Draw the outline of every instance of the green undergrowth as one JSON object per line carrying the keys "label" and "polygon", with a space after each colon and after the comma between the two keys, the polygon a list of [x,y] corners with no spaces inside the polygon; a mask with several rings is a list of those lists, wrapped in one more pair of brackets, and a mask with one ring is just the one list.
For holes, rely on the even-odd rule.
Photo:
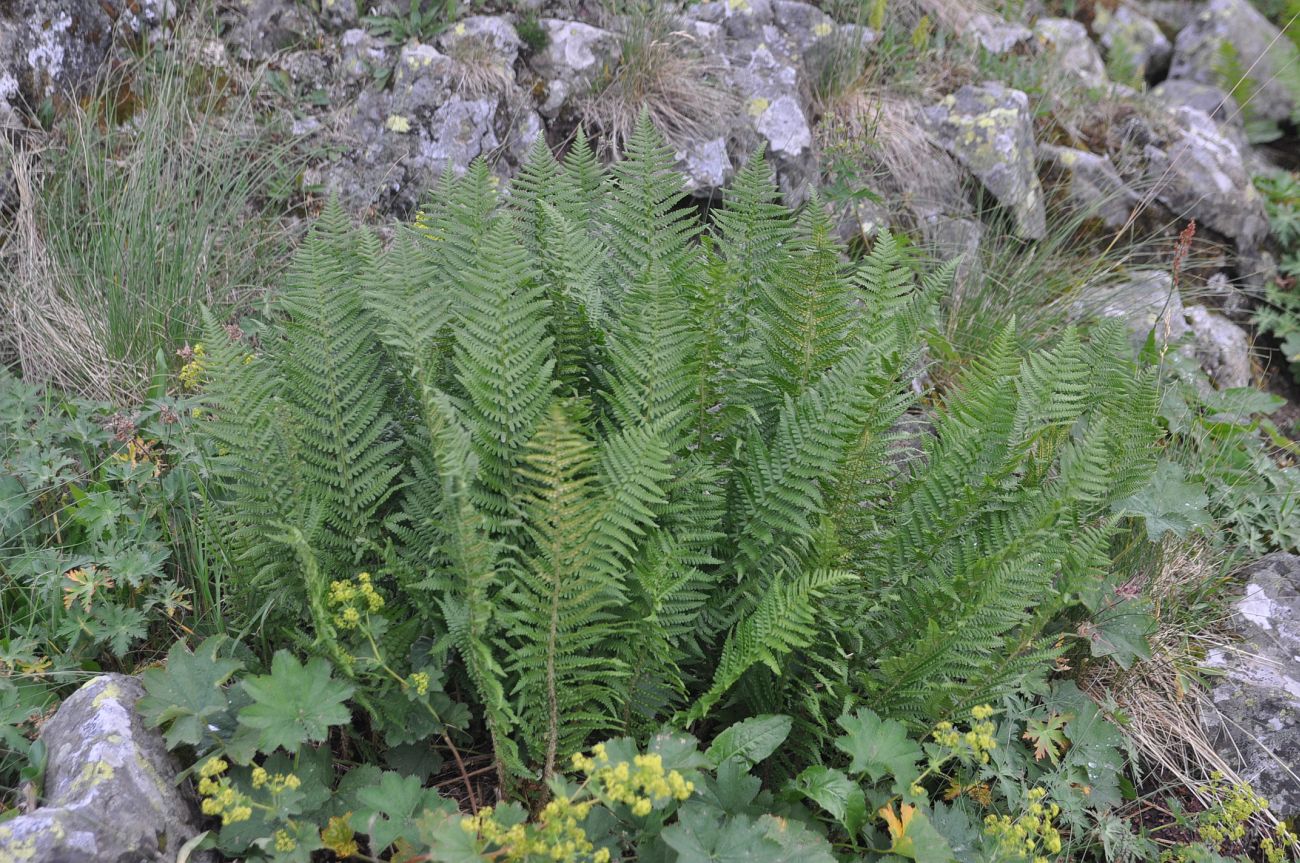
{"label": "green undergrowth", "polygon": [[[1177,542],[1225,523],[1240,500],[1224,501],[1195,446],[1232,411],[1248,417],[1277,407],[1249,391],[1171,400],[1171,358],[1152,347],[1137,359],[1116,322],[1028,337],[1013,318],[998,323],[933,390],[921,384],[927,353],[940,349],[954,265],[929,265],[885,231],[856,262],[845,259],[820,200],[787,210],[760,153],[706,222],[684,208],[672,156],[643,115],[623,160],[604,170],[582,142],[560,163],[540,144],[506,195],[478,163],[385,248],[331,203],[311,231],[264,316],[232,326],[213,312],[175,380],[163,355],[148,398],[128,414],[2,378],[8,479],[0,487],[0,596],[6,616],[0,699],[4,783],[38,782],[42,755],[30,722],[88,673],[146,668],[141,711],[185,764],[207,819],[203,844],[232,859],[557,860],[874,860],[1213,859],[1238,853],[1246,824],[1263,806],[1231,782],[1174,846],[1126,817],[1141,774],[1119,707],[1099,708],[1073,681],[1101,667],[1131,669],[1152,658],[1153,602],[1129,588]],[[1256,551],[1295,542],[1283,528],[1251,533]],[[1252,482],[1270,481],[1260,464],[1240,464]]]}

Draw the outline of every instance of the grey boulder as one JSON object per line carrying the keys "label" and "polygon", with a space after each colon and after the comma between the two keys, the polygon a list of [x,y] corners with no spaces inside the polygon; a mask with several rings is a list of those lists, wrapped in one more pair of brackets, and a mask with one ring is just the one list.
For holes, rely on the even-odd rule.
{"label": "grey boulder", "polygon": [[1251,70],[1249,77],[1253,83],[1250,110],[1253,116],[1264,120],[1289,121],[1300,106],[1300,63],[1295,46],[1247,0],[1208,0],[1202,12],[1176,37],[1169,78],[1185,78],[1208,84],[1230,86],[1236,83],[1222,80],[1226,50],[1233,52],[1240,70]]}
{"label": "grey boulder", "polygon": [[935,142],[955,156],[1012,215],[1016,233],[1022,239],[1041,239],[1047,230],[1042,192],[1036,170],[1032,119],[1026,94],[994,82],[980,85],[967,85],[920,113],[920,122]]}
{"label": "grey boulder", "polygon": [[1245,586],[1243,596],[1233,607],[1232,619],[1242,641],[1230,647],[1211,650],[1204,665],[1217,672],[1202,719],[1218,753],[1268,801],[1273,814],[1281,820],[1300,814],[1300,696],[1300,556],[1277,553],[1257,561],[1244,572]]}
{"label": "grey boulder", "polygon": [[1139,200],[1137,193],[1127,186],[1109,157],[1074,148],[1041,143],[1038,148],[1039,161],[1049,175],[1059,178],[1067,199],[1075,211],[1089,218],[1099,219],[1105,228],[1114,230],[1125,226]]}
{"label": "grey boulder", "polygon": [[1034,34],[1041,49],[1051,55],[1059,68],[1077,77],[1086,85],[1097,86],[1105,84],[1107,78],[1105,65],[1097,48],[1093,43],[1084,25],[1071,18],[1039,18],[1034,27]]}
{"label": "grey boulder", "polygon": [[158,732],[145,726],[134,705],[145,692],[137,679],[110,673],[91,680],[65,701],[40,732],[48,753],[45,782],[45,805],[30,813],[0,824],[0,859],[34,863],[139,863],[176,860],[180,848],[198,833],[196,814],[177,784],[178,769]]}
{"label": "grey boulder", "polygon": [[1103,4],[1098,4],[1095,10],[1092,27],[1113,68],[1127,65],[1133,76],[1139,79],[1147,79],[1167,69],[1173,50],[1172,45],[1157,23],[1126,3],[1121,3],[1112,11]]}

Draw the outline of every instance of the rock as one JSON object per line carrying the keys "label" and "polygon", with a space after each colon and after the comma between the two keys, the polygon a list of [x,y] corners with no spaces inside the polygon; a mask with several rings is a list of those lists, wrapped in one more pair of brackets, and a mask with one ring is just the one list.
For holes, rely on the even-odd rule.
{"label": "rock", "polygon": [[935,141],[954,155],[1012,215],[1017,235],[1026,239],[1041,239],[1046,231],[1044,204],[1036,170],[1032,121],[1027,94],[990,81],[982,85],[967,85],[921,113],[922,125]]}
{"label": "rock", "polygon": [[575,109],[575,98],[588,92],[599,76],[617,62],[621,49],[621,42],[616,34],[584,23],[543,18],[541,24],[549,37],[546,47],[529,58],[529,66],[539,80],[543,96],[538,109],[543,117],[554,119],[566,109]]}
{"label": "rock", "polygon": [[0,859],[36,863],[99,863],[106,861],[175,861],[179,849],[198,832],[196,814],[177,786],[178,767],[169,754],[159,733],[147,727],[133,707],[145,690],[135,678],[110,673],[93,679],[68,698],[40,732],[48,753],[45,780],[45,805],[28,814],[0,823]]}
{"label": "rock", "polygon": [[233,11],[229,25],[223,37],[232,55],[243,62],[260,62],[269,59],[280,52],[310,46],[316,33],[316,19],[307,9],[306,4],[286,3],[281,0],[248,0],[240,3],[230,5]]}
{"label": "rock", "polygon": [[981,272],[980,246],[985,232],[984,224],[976,218],[954,218],[946,216],[938,216],[922,222],[920,228],[923,242],[940,261],[957,260],[958,264],[954,274],[954,279],[959,289]]}
{"label": "rock", "polygon": [[1140,202],[1140,196],[1126,185],[1109,157],[1073,148],[1041,143],[1038,148],[1038,159],[1049,175],[1059,177],[1064,185],[1067,198],[1078,211],[1098,218],[1106,228],[1114,230],[1127,224],[1134,207]]}
{"label": "rock", "polygon": [[962,34],[965,38],[972,39],[987,51],[996,55],[1009,53],[1030,42],[1035,34],[1023,25],[1009,23],[999,15],[986,12],[977,12],[970,17]]}
{"label": "rock", "polygon": [[1251,302],[1248,294],[1232,282],[1227,273],[1217,271],[1207,279],[1204,289],[1206,295],[1212,299],[1216,307],[1230,320],[1236,322],[1248,322],[1251,316]]}
{"label": "rock", "polygon": [[797,55],[801,55],[814,45],[836,31],[836,24],[831,17],[811,4],[792,0],[776,0],[773,4],[773,21],[774,25]]}
{"label": "rock", "polygon": [[1039,18],[1034,27],[1034,34],[1040,46],[1055,57],[1055,61],[1060,68],[1077,76],[1087,85],[1096,86],[1105,84],[1107,79],[1104,63],[1098,50],[1090,38],[1083,24],[1068,18]]}
{"label": "rock", "polygon": [[357,26],[359,20],[356,0],[320,0],[320,14],[327,27],[336,31],[344,31]]}
{"label": "rock", "polygon": [[[542,129],[541,119],[524,103],[512,76],[498,60],[477,55],[453,57],[428,44],[412,42],[402,48],[394,72],[391,93],[366,88],[347,112],[342,140],[351,144],[347,159],[324,168],[322,182],[355,209],[373,208],[402,215],[411,213],[446,170],[461,174],[475,158],[484,157],[501,178],[509,177]],[[457,36],[474,42],[448,43],[449,50],[463,52],[493,36],[469,36],[468,32]]]}
{"label": "rock", "polygon": [[[729,3],[724,31],[731,37],[725,44],[726,77],[739,108],[729,122],[728,141],[733,163],[740,164],[762,143],[774,166],[782,189],[789,203],[800,203],[820,178],[813,142],[807,88],[801,78],[801,53],[821,39],[836,38],[828,19],[814,10],[792,11],[805,4],[781,3],[768,15],[760,0],[742,0],[737,4]],[[752,34],[741,37],[732,36],[736,33]]]}
{"label": "rock", "polygon": [[1226,389],[1251,386],[1250,341],[1245,331],[1225,317],[1198,305],[1186,308],[1186,319],[1193,334],[1194,353],[1201,365],[1217,388]]}
{"label": "rock", "polygon": [[1157,23],[1128,4],[1121,4],[1111,11],[1103,4],[1097,4],[1092,26],[1112,68],[1127,68],[1138,81],[1149,80],[1164,73],[1168,67],[1173,49],[1172,45]]}
{"label": "rock", "polygon": [[1268,224],[1262,199],[1254,187],[1238,146],[1227,138],[1208,114],[1183,106],[1172,111],[1173,123],[1168,137],[1158,145],[1159,133],[1141,149],[1144,163],[1139,187],[1153,186],[1156,201],[1178,219],[1195,218],[1199,224],[1233,241],[1240,252],[1253,251],[1268,234]]}
{"label": "rock", "polygon": [[0,36],[0,46],[5,49],[0,59],[0,89],[14,90],[33,107],[52,97],[75,92],[89,83],[105,60],[111,47],[114,22],[97,0],[13,0],[0,6],[8,22],[0,20],[0,28],[9,32]]}
{"label": "rock", "polygon": [[389,55],[388,47],[365,29],[348,29],[339,40],[340,55],[339,70],[341,78],[346,85],[355,85],[372,82],[379,71],[387,68]]}
{"label": "rock", "polygon": [[1170,108],[1187,107],[1201,111],[1209,115],[1222,125],[1229,125],[1240,130],[1242,123],[1235,100],[1224,89],[1212,84],[1206,84],[1186,79],[1168,79],[1151,88],[1150,93],[1154,99]]}
{"label": "rock", "polygon": [[463,62],[473,61],[511,69],[516,61],[522,43],[513,25],[502,16],[467,16],[442,34],[437,41],[438,48],[452,57],[463,58]]}
{"label": "rock", "polygon": [[1289,122],[1300,103],[1300,62],[1295,45],[1246,0],[1208,0],[1203,10],[1176,38],[1169,78],[1194,80],[1200,83],[1231,86],[1236,83],[1222,80],[1226,50],[1232,51],[1241,70],[1252,69],[1249,76],[1253,84],[1249,110],[1254,118],[1278,122]]}
{"label": "rock", "polygon": [[1185,319],[1185,311],[1180,294],[1174,289],[1172,277],[1168,272],[1159,271],[1144,274],[1125,283],[1103,288],[1077,302],[1074,309],[1076,316],[1122,319],[1129,331],[1131,343],[1136,351],[1142,347],[1150,333],[1154,330],[1157,342],[1163,345],[1177,343],[1191,331]]}
{"label": "rock", "polygon": [[1271,812],[1280,820],[1300,815],[1300,782],[1293,771],[1300,758],[1300,557],[1279,553],[1265,557],[1245,569],[1243,597],[1233,606],[1232,620],[1242,640],[1230,649],[1216,648],[1210,651],[1204,665],[1216,672],[1202,716],[1203,724],[1218,753],[1269,802]]}
{"label": "rock", "polygon": [[1198,4],[1184,0],[1127,0],[1135,9],[1155,22],[1167,36],[1176,34],[1192,23],[1199,9]]}

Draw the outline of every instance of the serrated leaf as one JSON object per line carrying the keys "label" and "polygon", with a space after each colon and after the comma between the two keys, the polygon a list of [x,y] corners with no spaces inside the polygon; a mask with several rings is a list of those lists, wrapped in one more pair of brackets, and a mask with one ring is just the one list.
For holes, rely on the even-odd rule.
{"label": "serrated leaf", "polygon": [[678,853],[678,863],[780,863],[788,859],[781,846],[767,838],[765,829],[746,816],[725,816],[718,811],[702,805],[691,804],[680,810],[677,823],[664,829],[661,834],[665,843]]}
{"label": "serrated leaf", "polygon": [[351,715],[344,703],[353,693],[353,686],[332,679],[330,665],[323,659],[314,656],[304,667],[289,651],[281,650],[273,656],[271,674],[251,677],[244,680],[242,686],[254,703],[239,711],[239,723],[259,731],[259,748],[268,752],[280,747],[295,753],[305,742],[319,742],[326,739],[329,727],[350,723]]}
{"label": "serrated leaf", "polygon": [[205,640],[193,654],[183,642],[178,642],[169,650],[164,667],[146,670],[141,677],[146,693],[137,703],[137,709],[152,728],[170,724],[163,739],[170,750],[182,745],[197,746],[202,742],[213,719],[226,712],[229,704],[223,685],[244,665],[237,660],[216,656],[225,637],[217,636]]}
{"label": "serrated leaf", "polygon": [[357,791],[358,809],[351,822],[354,829],[369,836],[372,849],[377,852],[390,846],[400,838],[410,842],[418,841],[420,832],[419,821],[426,813],[439,811],[456,812],[456,806],[453,802],[440,797],[435,788],[423,788],[416,777],[405,777],[392,772],[384,772],[377,785]]}
{"label": "serrated leaf", "polygon": [[1150,612],[1150,605],[1147,601],[1128,600],[1116,604],[1104,610],[1080,627],[1080,632],[1088,638],[1091,655],[1098,658],[1110,656],[1126,671],[1135,661],[1151,659],[1151,653],[1148,639],[1156,631],[1156,622]]}
{"label": "serrated leaf", "polygon": [[894,720],[882,720],[869,708],[860,708],[855,714],[839,717],[838,724],[846,733],[835,739],[835,745],[852,758],[848,772],[864,774],[874,782],[891,775],[899,782],[909,783],[916,774],[916,764],[923,756],[920,746],[908,737],[906,727]]}
{"label": "serrated leaf", "polygon": [[850,836],[856,836],[867,819],[867,805],[865,795],[860,785],[852,781],[841,771],[817,765],[806,769],[787,786],[793,792],[816,803],[839,822]]}
{"label": "serrated leaf", "polygon": [[1213,522],[1207,509],[1209,500],[1201,484],[1188,481],[1184,468],[1173,461],[1161,460],[1149,484],[1134,495],[1115,504],[1115,509],[1122,514],[1141,516],[1144,520],[1148,538],[1153,542],[1159,542],[1169,531],[1181,539],[1194,529],[1211,526]]}
{"label": "serrated leaf", "polygon": [[732,758],[738,758],[747,767],[751,767],[771,755],[786,738],[792,727],[792,718],[782,715],[761,715],[744,720],[727,728],[714,739],[706,754],[714,765],[719,765]]}

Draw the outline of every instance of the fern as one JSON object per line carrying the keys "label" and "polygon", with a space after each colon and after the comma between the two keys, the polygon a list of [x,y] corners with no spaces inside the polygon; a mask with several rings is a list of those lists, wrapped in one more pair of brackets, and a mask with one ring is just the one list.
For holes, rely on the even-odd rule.
{"label": "fern", "polygon": [[[385,250],[367,233],[353,233],[332,204],[300,253],[280,307],[253,361],[209,319],[208,405],[223,523],[260,585],[280,579],[306,599],[317,652],[333,651],[320,587],[357,565],[372,566],[409,613],[395,657],[408,655],[416,632],[453,658],[452,689],[466,692],[501,770],[546,780],[595,733],[644,733],[666,721],[707,722],[717,713],[783,712],[805,730],[800,756],[816,760],[819,736],[848,705],[869,700],[876,712],[922,725],[1043,680],[1061,651],[1048,634],[1109,576],[1112,540],[1123,527],[1110,508],[1146,483],[1157,455],[1157,395],[1151,376],[1132,369],[1121,328],[1101,326],[1086,339],[1070,330],[1049,348],[1022,358],[1012,324],[948,391],[920,398],[922,345],[954,267],[923,268],[885,231],[862,261],[848,264],[815,197],[796,215],[782,205],[762,153],[750,159],[712,225],[684,205],[672,154],[643,117],[625,160],[604,171],[581,138],[561,163],[539,142],[514,186],[499,196],[483,163],[441,184],[435,204]],[[899,459],[904,437],[917,457]]]}
{"label": "fern", "polygon": [[478,488],[480,503],[491,515],[513,518],[512,500],[516,498],[517,468],[523,447],[549,403],[553,386],[552,338],[546,333],[546,299],[532,277],[527,258],[515,241],[509,221],[498,218],[491,223],[474,266],[459,278],[464,292],[458,302],[455,359],[456,379],[467,395],[466,417],[472,428],[475,448],[481,462]]}

